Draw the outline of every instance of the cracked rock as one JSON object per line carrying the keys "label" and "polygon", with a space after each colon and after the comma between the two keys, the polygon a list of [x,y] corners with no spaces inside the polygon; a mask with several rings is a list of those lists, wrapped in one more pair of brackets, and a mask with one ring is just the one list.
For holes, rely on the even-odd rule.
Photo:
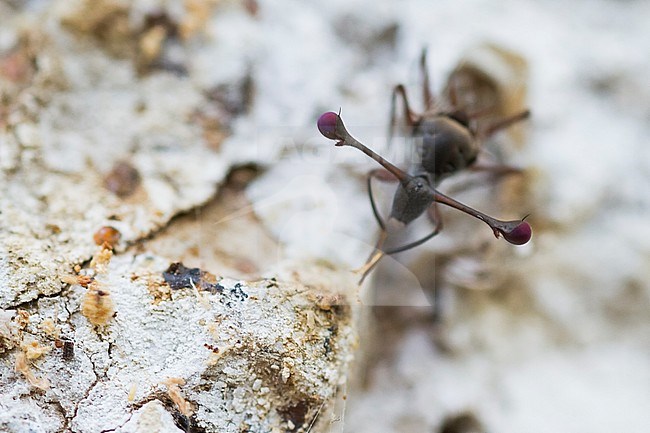
{"label": "cracked rock", "polygon": [[[72,313],[69,323],[62,323],[61,328],[75,343],[74,357],[68,361],[54,346],[54,339],[39,330],[39,324],[62,308],[59,302],[25,310],[30,324],[22,331],[53,349],[29,365],[37,376],[49,383],[47,388],[39,390],[5,361],[0,367],[3,395],[0,403],[14,418],[3,418],[9,432],[56,431],[64,425],[78,432],[115,431],[140,431],[153,423],[173,432],[175,426],[190,426],[212,432],[238,432],[245,426],[256,431],[272,431],[277,428],[304,432],[326,419],[325,414],[334,409],[356,342],[356,337],[349,292],[327,288],[326,271],[320,270],[324,284],[305,286],[294,282],[286,283],[267,279],[251,282],[216,277],[221,290],[212,292],[191,287],[172,290],[166,300],[157,299],[153,292],[165,284],[163,274],[170,264],[167,260],[150,254],[124,255],[113,257],[105,275],[97,276],[114,301],[115,317],[105,325],[94,325],[79,312],[80,300],[87,289],[79,285],[72,285],[66,294],[69,300],[67,307]],[[30,425],[41,425],[35,431]]]}
{"label": "cracked rock", "polygon": [[[207,2],[186,8],[154,2],[84,1],[0,4],[0,242],[0,432],[160,432],[323,431],[337,415],[356,341],[356,292],[347,272],[315,257],[276,269],[283,249],[251,211],[237,213],[243,193],[223,198],[224,182],[234,164],[259,162],[221,149],[221,141],[235,130],[230,123],[250,109],[254,85],[242,86],[242,107],[230,111],[210,89],[230,88],[245,76],[244,51],[226,55],[240,71],[201,63],[223,39],[197,44],[220,12]],[[213,203],[223,199],[231,204],[215,211]],[[188,221],[190,216],[204,211],[204,221]],[[169,283],[164,274],[171,269],[178,278]]]}

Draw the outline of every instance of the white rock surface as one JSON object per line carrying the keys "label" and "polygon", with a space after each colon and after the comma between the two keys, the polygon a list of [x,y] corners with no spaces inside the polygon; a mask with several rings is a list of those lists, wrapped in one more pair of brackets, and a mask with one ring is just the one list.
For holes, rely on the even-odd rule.
{"label": "white rock surface", "polygon": [[[160,11],[145,2],[135,5],[109,1],[98,3],[80,1],[0,6],[10,26],[2,28],[1,69],[3,100],[1,124],[0,221],[0,354],[0,430],[14,432],[174,431],[197,428],[209,431],[322,431],[336,413],[357,339],[351,302],[357,302],[353,284],[330,267],[308,271],[309,261],[287,268],[284,280],[241,281],[218,278],[211,286],[170,291],[161,275],[171,262],[193,249],[217,250],[219,241],[179,237],[184,231],[176,225],[167,233],[178,245],[158,251],[154,242],[144,245],[141,241],[167,225],[174,216],[211,200],[235,160],[219,151],[218,132],[225,135],[227,116],[201,118],[211,107],[207,94],[215,85],[226,84],[217,71],[203,88],[194,79],[158,71],[133,55],[131,41],[118,32],[141,38],[137,25]],[[138,173],[139,180],[127,194],[116,194],[106,186],[110,171],[124,160]],[[254,269],[266,261],[237,256],[229,243],[212,263],[216,269]],[[95,247],[94,234],[103,226],[115,227],[122,236],[115,246],[118,255],[111,260],[109,250]],[[232,234],[222,240],[255,248],[252,234],[264,230],[254,218],[246,218],[246,228],[235,242]],[[182,8],[180,20],[190,19],[193,11]],[[228,233],[238,224],[219,225],[220,231]],[[105,22],[118,33],[101,33]],[[116,182],[128,182],[129,175],[119,175]],[[199,13],[213,13],[213,4]],[[205,136],[217,133],[215,142]]]}
{"label": "white rock surface", "polygon": [[[71,273],[73,267],[89,259],[93,252],[92,234],[105,225],[115,226],[123,234],[121,247],[145,236],[163,225],[176,214],[203,203],[212,196],[229,167],[225,161],[205,146],[200,128],[186,121],[202,100],[201,94],[190,82],[168,74],[141,78],[136,77],[131,62],[112,58],[60,28],[62,16],[48,9],[41,11],[34,5],[13,11],[5,4],[2,11],[3,19],[13,26],[3,28],[4,35],[28,28],[24,42],[2,47],[5,57],[5,70],[12,70],[13,53],[35,56],[36,68],[25,72],[27,83],[3,77],[3,89],[10,102],[7,108],[6,124],[0,134],[0,184],[2,188],[0,230],[4,233],[0,240],[0,306],[5,308],[29,301],[40,295],[52,295],[61,291],[60,276]],[[124,199],[111,194],[101,184],[115,163],[127,160],[140,173],[141,184],[132,195]],[[176,89],[175,97],[169,98],[169,88]]]}
{"label": "white rock surface", "polygon": [[[36,308],[25,310],[29,322],[19,333],[22,340],[32,339],[52,349],[30,367],[41,380],[50,384],[38,393],[26,380],[26,375],[13,371],[12,356],[6,356],[0,368],[2,405],[7,410],[1,421],[8,431],[57,431],[67,428],[80,432],[93,432],[117,429],[121,431],[145,431],[142,424],[158,422],[159,428],[174,431],[175,425],[225,432],[238,432],[244,426],[265,432],[293,424],[297,432],[325,422],[327,413],[334,409],[340,387],[345,384],[347,367],[357,342],[349,294],[330,290],[326,272],[320,271],[321,285],[307,288],[297,283],[279,283],[274,280],[251,282],[223,279],[195,281],[200,291],[190,287],[170,290],[163,277],[169,261],[147,254],[135,256],[125,254],[112,259],[106,274],[97,274],[97,281],[113,302],[115,314],[103,325],[93,326],[80,311],[80,302],[88,296],[87,289],[74,284],[61,297],[40,299]],[[53,346],[52,337],[42,331],[47,318],[54,320],[60,335],[74,342],[74,353],[68,360]]]}

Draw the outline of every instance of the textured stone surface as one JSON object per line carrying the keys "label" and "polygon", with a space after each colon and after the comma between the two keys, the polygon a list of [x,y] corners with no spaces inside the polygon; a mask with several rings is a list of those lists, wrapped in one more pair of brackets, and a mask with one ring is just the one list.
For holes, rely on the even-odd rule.
{"label": "textured stone surface", "polygon": [[[198,2],[195,9],[179,11],[172,8],[161,18],[155,5],[81,1],[43,5],[0,5],[3,22],[0,37],[0,76],[3,100],[0,104],[0,270],[0,430],[14,432],[183,431],[196,428],[211,432],[324,430],[345,393],[341,391],[356,342],[351,281],[334,270],[307,263],[279,267],[278,245],[268,237],[260,244],[265,229],[251,213],[229,218],[242,193],[220,198],[214,198],[232,163],[219,149],[231,118],[248,107],[231,108],[242,96],[238,85],[212,77],[206,86],[221,85],[211,90],[196,85],[196,79],[166,57],[169,45],[181,44],[171,29],[178,22],[188,39],[202,27],[215,5]],[[213,273],[210,284],[169,288],[162,274],[172,262],[183,260]],[[211,201],[201,220],[180,219],[169,227],[171,218]],[[257,277],[248,281],[222,278],[223,273]],[[261,272],[284,279],[260,278]],[[162,25],[150,24],[157,15]]]}
{"label": "textured stone surface", "polygon": [[[94,232],[107,225],[114,226],[123,234],[120,248],[159,229],[175,214],[203,203],[214,194],[228,167],[224,160],[206,147],[200,126],[187,122],[202,100],[201,94],[186,80],[167,74],[138,78],[129,61],[113,59],[56,26],[62,17],[53,12],[41,15],[24,10],[11,11],[9,5],[3,5],[3,17],[18,30],[23,22],[32,24],[22,32],[9,33],[10,27],[2,29],[6,38],[21,38],[4,46],[3,93],[7,101],[3,107],[3,124],[0,130],[0,213],[0,280],[0,307],[8,308],[44,295],[56,294],[63,288],[58,278],[92,256]],[[114,194],[105,184],[105,178],[119,161],[126,161],[139,173],[140,181],[128,196]],[[35,67],[8,74],[16,56],[24,56]],[[177,89],[176,97],[168,98],[168,88]]]}
{"label": "textured stone surface", "polygon": [[[259,431],[270,431],[279,428],[304,432],[333,409],[341,386],[345,384],[347,367],[357,343],[349,292],[334,290],[325,270],[319,270],[320,285],[313,279],[309,288],[297,282],[279,282],[273,279],[250,282],[214,277],[208,290],[198,290],[201,280],[193,287],[171,290],[162,277],[170,262],[145,252],[136,256],[125,254],[113,258],[104,273],[96,274],[95,281],[112,301],[115,313],[104,325],[95,326],[80,312],[81,302],[88,294],[84,286],[72,285],[61,296],[44,298],[20,312],[25,323],[16,335],[18,342],[32,341],[51,350],[29,363],[29,368],[39,380],[48,383],[40,389],[23,373],[14,371],[12,361],[22,352],[16,351],[6,356],[0,368],[2,404],[7,410],[2,420],[10,431],[28,431],[30,423],[41,426],[35,431],[58,431],[63,425],[80,432],[95,432],[144,423],[152,417],[173,432],[169,412],[176,418],[176,425],[189,425],[209,431],[238,432],[246,426]],[[74,353],[68,360],[55,345],[57,337],[74,342]],[[3,327],[18,326],[18,316],[3,319]],[[163,413],[160,406],[150,406],[156,401],[165,406]],[[55,324],[51,329],[43,325],[50,320]]]}

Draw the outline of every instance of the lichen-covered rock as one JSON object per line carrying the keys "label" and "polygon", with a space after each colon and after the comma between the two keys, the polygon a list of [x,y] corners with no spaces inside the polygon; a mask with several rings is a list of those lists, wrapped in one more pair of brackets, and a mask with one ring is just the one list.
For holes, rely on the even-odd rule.
{"label": "lichen-covered rock", "polygon": [[[29,4],[0,3],[0,192],[0,430],[12,432],[185,431],[191,427],[209,432],[272,431],[317,431],[336,409],[356,340],[353,283],[337,269],[319,266],[306,280],[299,277],[305,264],[290,269],[276,280],[256,276],[275,275],[280,248],[273,240],[254,236],[266,230],[250,212],[227,224],[195,222],[168,225],[173,217],[211,201],[234,160],[243,160],[236,151],[227,155],[219,148],[234,118],[249,109],[252,86],[243,66],[225,75],[211,63],[196,68],[195,60],[206,53],[192,43],[200,37],[216,9],[213,2],[193,2],[187,6],[104,0],[47,3],[42,8]],[[174,268],[183,275],[174,283],[165,278],[171,263],[188,258],[187,266]],[[205,218],[232,221],[231,216],[212,214],[207,206]],[[233,273],[253,276],[246,281],[222,278]],[[203,224],[217,233],[202,231]]]}
{"label": "lichen-covered rock", "polygon": [[[102,227],[111,226],[119,231],[121,240],[115,247],[119,249],[161,227],[176,214],[205,202],[213,195],[227,171],[227,163],[204,143],[202,126],[187,121],[204,101],[200,91],[184,78],[168,74],[138,77],[129,61],[119,60],[73,36],[60,25],[65,13],[57,9],[58,2],[42,13],[0,5],[3,22],[0,64],[0,207],[0,308],[10,308],[43,295],[57,294],[64,287],[59,278],[93,255],[92,239]],[[166,98],[169,87],[177,90],[172,102]]]}
{"label": "lichen-covered rock", "polygon": [[[96,326],[80,312],[85,294],[92,289],[73,284],[60,302],[41,303],[25,311],[29,321],[24,331],[51,350],[31,363],[29,369],[49,386],[40,388],[6,362],[0,368],[4,391],[23,389],[18,398],[1,402],[16,414],[33,405],[56,414],[59,423],[79,432],[92,432],[118,428],[128,422],[135,411],[142,420],[144,407],[157,400],[179,425],[191,425],[209,432],[238,432],[245,428],[261,431],[287,430],[306,431],[335,406],[354,348],[357,344],[350,287],[333,288],[327,284],[327,271],[321,270],[323,284],[307,286],[267,279],[249,282],[216,277],[209,290],[199,289],[201,281],[193,281],[183,288],[175,287],[163,301],[154,294],[166,284],[163,274],[170,265],[168,261],[150,254],[126,255],[113,257],[106,273],[97,277],[114,302],[114,317],[106,323]],[[55,339],[38,329],[47,317],[55,317],[63,333],[74,342],[74,355],[67,360],[55,345]],[[170,421],[168,415],[160,414],[161,423]],[[22,426],[9,431],[23,432]]]}

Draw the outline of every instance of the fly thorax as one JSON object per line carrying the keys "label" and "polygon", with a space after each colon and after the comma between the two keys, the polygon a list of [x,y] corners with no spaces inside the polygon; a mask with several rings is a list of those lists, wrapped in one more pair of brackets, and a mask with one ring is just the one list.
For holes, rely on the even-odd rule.
{"label": "fly thorax", "polygon": [[431,188],[428,184],[427,179],[423,177],[413,177],[405,183],[398,186],[394,197],[390,216],[403,224],[408,224],[424,213],[433,201],[433,192]]}

